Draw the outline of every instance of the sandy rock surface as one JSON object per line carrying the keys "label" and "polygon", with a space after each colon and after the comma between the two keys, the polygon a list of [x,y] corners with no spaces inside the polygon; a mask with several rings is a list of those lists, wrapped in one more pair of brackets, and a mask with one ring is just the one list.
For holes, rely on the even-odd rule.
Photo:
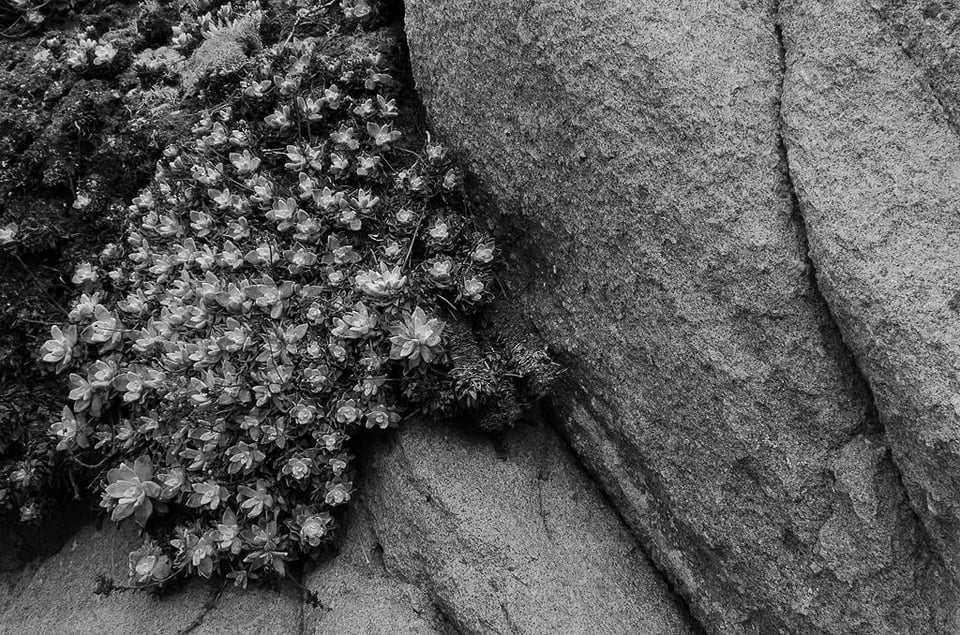
{"label": "sandy rock surface", "polygon": [[875,3],[872,11],[842,3],[786,3],[782,12],[787,74],[784,98],[787,149],[820,286],[875,395],[879,415],[914,508],[955,576],[960,570],[960,290],[960,142],[956,110],[960,68],[944,54],[960,44],[960,38],[932,3]]}
{"label": "sandy rock surface", "polygon": [[423,588],[460,633],[625,633],[678,634],[694,632],[669,588],[555,432],[541,425],[520,425],[495,442],[486,436],[437,424],[421,424],[402,431],[393,444],[382,444],[373,454],[365,490],[386,567]]}
{"label": "sandy rock surface", "polygon": [[[871,9],[850,4],[800,3],[665,4],[657,2],[485,4],[453,0],[407,2],[407,29],[415,78],[434,128],[463,155],[495,221],[516,259],[505,278],[511,311],[517,308],[571,370],[557,403],[562,428],[662,568],[676,581],[703,627],[715,632],[927,633],[956,630],[953,583],[926,537],[927,501],[917,498],[902,457],[942,468],[927,450],[906,448],[889,420],[887,397],[870,389],[875,381],[850,330],[873,342],[878,359],[909,347],[866,333],[867,308],[861,322],[833,321],[833,294],[820,290],[809,261],[804,193],[817,186],[815,175],[794,185],[786,151],[804,134],[788,116],[789,138],[782,138],[783,113],[802,114],[791,95],[795,63],[817,64],[817,56],[835,55],[836,82],[864,92],[872,52],[841,49],[843,38],[817,43],[850,13],[865,19]],[[808,134],[842,140],[841,129],[869,120],[878,104],[862,94],[863,112]],[[827,243],[818,231],[864,237],[865,226],[839,222],[810,231],[814,264]],[[871,271],[898,290],[894,262]],[[948,266],[923,274],[949,289]],[[820,102],[835,95],[818,93],[816,126],[831,118]],[[906,105],[924,95],[894,81]],[[949,168],[934,162],[924,178],[944,180]],[[906,127],[899,149],[922,146]],[[855,178],[850,155],[832,156]],[[888,161],[876,145],[862,161]],[[865,210],[876,191],[863,183]],[[918,306],[918,293],[897,301]],[[859,258],[846,248],[837,260]],[[882,50],[898,53],[893,39]],[[905,181],[897,191],[912,197]]]}

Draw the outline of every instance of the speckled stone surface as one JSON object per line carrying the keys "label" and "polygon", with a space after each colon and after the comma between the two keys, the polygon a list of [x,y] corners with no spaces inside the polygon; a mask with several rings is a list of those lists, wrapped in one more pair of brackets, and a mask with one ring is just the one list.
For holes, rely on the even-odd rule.
{"label": "speckled stone surface", "polygon": [[[846,13],[868,16],[873,9],[861,2],[777,3],[552,2],[409,0],[406,18],[414,75],[434,129],[464,158],[511,261],[500,279],[508,290],[503,314],[518,311],[570,370],[555,402],[564,433],[658,563],[676,583],[705,629],[726,633],[956,633],[956,588],[916,511],[928,505],[901,481],[900,432],[884,428],[890,402],[878,391],[879,418],[868,382],[876,381],[850,331],[870,322],[840,322],[854,349],[848,349],[834,320],[809,265],[803,200],[818,177],[801,178],[820,161],[797,161],[798,206],[784,148],[793,154],[805,124],[790,119],[785,143],[780,102],[786,88],[789,109],[797,54],[816,72],[816,59],[835,56],[836,85],[862,91],[862,111],[838,124],[842,112],[822,110],[813,124],[840,149],[848,126],[867,125],[880,105],[861,82],[875,52],[849,50],[837,24]],[[869,154],[833,156],[855,188],[854,157],[869,165],[888,160],[876,145]],[[813,260],[819,264],[826,240],[812,227]],[[867,234],[863,225],[823,227],[825,233]],[[878,358],[901,344],[871,338]],[[925,174],[946,182],[952,173],[933,162]],[[912,188],[904,181],[890,186],[909,200]],[[918,305],[917,295],[906,292],[897,303]],[[861,20],[849,28],[880,29]],[[895,84],[911,99],[910,84]]]}
{"label": "speckled stone surface", "polygon": [[426,592],[416,585],[405,581],[387,570],[382,553],[383,549],[373,529],[372,519],[362,499],[353,502],[342,531],[342,543],[336,555],[318,564],[307,577],[304,585],[317,595],[323,606],[304,606],[304,633],[314,635],[356,633],[375,635],[452,635],[456,632]]}
{"label": "speckled stone surface", "polygon": [[642,550],[554,431],[543,425],[520,424],[494,442],[489,436],[441,423],[408,425],[392,442],[380,442],[370,457],[368,475],[363,485],[386,568],[423,588],[459,633],[570,633],[678,635],[695,633],[687,615]]}
{"label": "speckled stone surface", "polygon": [[960,153],[957,88],[960,84],[958,10],[956,3],[914,2],[873,2],[870,9],[847,2],[786,2],[783,11],[787,74],[784,107],[788,152],[820,285],[875,395],[879,415],[916,512],[954,574],[960,573]]}

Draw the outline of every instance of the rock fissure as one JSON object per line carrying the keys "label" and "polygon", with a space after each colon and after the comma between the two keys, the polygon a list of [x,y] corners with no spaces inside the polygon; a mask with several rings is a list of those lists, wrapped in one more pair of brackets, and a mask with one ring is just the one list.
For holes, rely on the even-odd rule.
{"label": "rock fissure", "polygon": [[[913,81],[915,70],[889,53],[895,46],[858,3],[792,1],[667,7],[663,3],[539,4],[532,13],[503,0],[481,8],[466,0],[437,3],[407,0],[407,24],[413,70],[434,130],[466,157],[490,204],[520,227],[504,277],[512,310],[522,314],[571,368],[570,379],[556,395],[557,426],[613,500],[632,530],[712,632],[955,633],[956,618],[930,595],[943,578],[897,475],[897,466],[920,502],[915,473],[934,454],[931,489],[946,501],[955,488],[944,452],[905,444],[937,400],[910,370],[941,359],[957,327],[944,335],[931,320],[927,339],[944,346],[919,353],[904,315],[941,317],[938,274],[950,275],[955,231],[930,236],[930,228],[955,227],[946,195],[955,162],[929,159],[954,152],[955,140],[922,115],[939,108]],[[917,186],[929,183],[935,204],[926,209]],[[912,411],[901,417],[890,382]],[[885,451],[892,444],[900,463],[894,467]]]}
{"label": "rock fissure", "polygon": [[548,520],[543,498],[543,489],[544,481],[549,480],[546,462],[546,455],[544,455],[541,461],[537,471],[536,483],[537,487],[537,497],[538,511],[546,536],[551,543],[556,543],[552,529]]}
{"label": "rock fissure", "polygon": [[[774,29],[777,44],[780,79],[777,100],[777,112],[776,127],[777,149],[780,160],[780,167],[783,177],[783,185],[789,197],[792,220],[797,232],[800,252],[805,264],[811,291],[817,301],[830,309],[819,287],[814,264],[810,256],[809,240],[798,194],[791,169],[786,139],[784,132],[785,123],[783,104],[788,72],[787,61],[787,54],[782,25],[781,5],[778,1],[775,14]],[[831,313],[830,320],[833,327],[840,330]]]}
{"label": "rock fissure", "polygon": [[215,609],[226,587],[225,581],[215,588],[210,596],[201,607],[199,612],[192,622],[182,629],[178,631],[177,635],[186,635],[193,632],[197,629],[201,627],[208,614]]}
{"label": "rock fissure", "polygon": [[[630,507],[624,496],[608,490],[601,476],[599,467],[590,465],[577,450],[569,435],[570,431],[559,422],[562,415],[550,397],[540,400],[536,420],[555,431],[561,443],[618,521],[629,533],[636,543],[628,553],[638,551],[654,571],[687,622],[697,635],[708,632],[683,591],[678,576],[673,575],[665,565],[666,555],[657,553],[655,543],[640,530],[642,523],[629,521],[625,513]],[[501,211],[496,199],[475,174],[470,176],[469,189],[475,212],[480,213],[485,221],[499,227],[498,237],[505,252],[534,251],[538,258],[547,258],[545,253],[537,252],[537,244],[525,244],[522,237],[538,230],[522,216],[506,214]],[[577,365],[575,357],[546,344],[549,340],[528,313],[505,315],[496,310],[494,318],[497,323],[510,325],[508,330],[524,333],[532,343],[546,347],[556,361],[570,370]],[[519,302],[522,294],[535,284],[532,278],[527,280],[524,289],[513,289],[510,277],[498,276],[496,281],[508,306]],[[538,500],[541,504],[540,512],[548,538],[553,539],[552,530],[547,521],[542,503],[543,480],[538,479]],[[586,405],[595,402],[595,397],[586,397],[583,401],[585,407],[596,419],[605,419],[604,415]],[[652,492],[666,493],[648,473],[644,478]],[[543,473],[542,467],[537,476]]]}
{"label": "rock fissure", "polygon": [[[555,433],[542,423],[524,422],[505,432],[499,445],[478,432],[460,426],[444,427],[442,423],[422,421],[399,431],[400,439],[379,443],[368,459],[373,468],[364,486],[377,538],[384,546],[388,572],[417,587],[431,606],[460,632],[531,630],[575,632],[593,628],[608,632],[660,632],[655,625],[661,622],[675,626],[673,632],[689,633],[679,604],[638,551],[629,559],[623,558],[636,544],[628,529],[604,503],[595,487]],[[553,536],[549,538],[539,515],[541,499]],[[606,612],[604,606],[617,607],[616,611]],[[547,470],[540,461],[547,455]]]}
{"label": "rock fissure", "polygon": [[633,537],[635,544],[631,551],[639,551],[655,572],[686,620],[695,630],[696,635],[705,634],[707,630],[693,609],[686,594],[681,591],[681,585],[677,576],[672,575],[663,565],[661,558],[656,556],[654,543],[637,530],[638,524],[630,523],[622,510],[629,509],[629,505],[618,504],[618,497],[607,489],[597,475],[577,452],[563,426],[553,423],[559,419],[560,414],[549,399],[544,399],[541,405],[544,413],[543,422],[557,433],[559,439],[575,463],[586,477],[619,522]]}
{"label": "rock fissure", "polygon": [[469,632],[462,623],[462,622],[456,619],[454,613],[446,603],[428,588],[418,585],[421,590],[425,593],[432,607],[436,613],[444,622],[444,627],[449,631],[450,635],[461,635]]}
{"label": "rock fissure", "polygon": [[[853,350],[843,338],[843,331],[834,314],[833,309],[819,285],[816,266],[810,253],[808,232],[799,194],[790,165],[789,150],[785,132],[786,122],[783,111],[783,105],[788,73],[787,51],[781,19],[781,2],[778,1],[774,26],[779,55],[781,84],[778,92],[777,111],[777,142],[784,182],[790,201],[791,215],[798,234],[801,252],[806,265],[810,289],[816,302],[821,305],[831,328],[841,335],[838,339],[843,349],[837,353],[848,358],[856,374],[857,383],[862,385],[867,406],[862,425],[851,432],[851,440],[858,435],[880,437],[886,450],[896,480],[907,501],[916,529],[925,534],[925,527],[914,500],[905,484],[902,471],[891,448],[889,440],[880,415],[873,389]],[[944,107],[932,87],[927,86],[940,105]],[[945,116],[949,117],[944,109]]]}
{"label": "rock fissure", "polygon": [[[304,598],[302,590],[300,593],[301,596],[297,606],[297,613],[298,633],[301,635],[308,635],[307,621],[307,611],[308,603],[305,597]],[[305,581],[307,577],[306,575],[302,577]]]}
{"label": "rock fissure", "polygon": [[499,602],[500,607],[508,626],[510,627],[511,631],[514,635],[522,635],[523,631],[516,623],[511,616],[508,607],[507,599],[500,599]]}
{"label": "rock fissure", "polygon": [[838,352],[840,356],[848,358],[856,372],[857,382],[863,386],[867,407],[863,424],[851,433],[851,437],[861,434],[879,433],[884,439],[884,443],[888,445],[879,417],[875,397],[871,387],[852,350],[842,338],[842,330],[834,315],[832,307],[820,288],[815,264],[810,254],[809,237],[798,191],[791,168],[788,147],[784,130],[786,124],[783,112],[783,96],[786,89],[787,73],[786,47],[780,17],[778,4],[775,31],[778,47],[780,65],[781,83],[778,95],[777,130],[777,142],[784,187],[790,199],[791,218],[796,229],[801,253],[806,267],[806,273],[812,296],[816,303],[822,307],[831,329],[841,335],[842,350]]}

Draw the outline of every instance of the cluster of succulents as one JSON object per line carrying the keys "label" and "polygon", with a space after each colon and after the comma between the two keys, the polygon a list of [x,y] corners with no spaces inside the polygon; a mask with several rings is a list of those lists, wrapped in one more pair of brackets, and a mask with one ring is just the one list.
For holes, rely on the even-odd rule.
{"label": "cluster of succulents", "polygon": [[[124,243],[107,245],[97,262],[80,264],[72,278],[80,293],[65,325],[53,327],[41,358],[69,376],[69,404],[51,428],[59,449],[84,465],[102,466],[101,505],[117,522],[130,518],[145,528],[150,538],[130,557],[132,583],[151,587],[188,574],[229,576],[238,583],[285,574],[287,566],[331,538],[336,510],[354,496],[352,441],[360,430],[393,428],[410,414],[478,407],[510,382],[537,371],[511,364],[508,356],[481,353],[465,321],[492,298],[495,244],[460,213],[462,175],[441,143],[405,140],[396,82],[383,51],[333,34],[322,37],[291,37],[258,53],[229,100],[199,117],[190,140],[166,149],[152,184],[132,201]],[[372,12],[364,0],[352,0],[341,8],[347,18],[360,21]],[[241,18],[222,8],[211,28]],[[17,227],[4,227],[3,241],[13,241]]]}
{"label": "cluster of succulents", "polygon": [[94,40],[82,35],[74,42],[70,42],[65,57],[65,63],[74,70],[82,69],[91,64],[95,66],[109,66],[117,56],[118,50],[110,41]]}

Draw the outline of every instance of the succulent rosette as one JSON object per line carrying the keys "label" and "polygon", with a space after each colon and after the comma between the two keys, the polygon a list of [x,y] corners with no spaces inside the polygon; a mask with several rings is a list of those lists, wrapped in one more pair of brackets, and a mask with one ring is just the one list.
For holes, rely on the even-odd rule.
{"label": "succulent rosette", "polygon": [[[460,175],[449,150],[428,137],[425,145],[397,115],[413,105],[402,100],[387,56],[364,39],[338,35],[350,46],[321,47],[316,35],[300,30],[255,53],[233,92],[195,121],[191,138],[164,150],[153,180],[130,204],[124,242],[98,261],[80,264],[72,278],[79,292],[66,325],[54,327],[40,351],[42,359],[69,374],[69,404],[51,430],[59,449],[87,465],[103,464],[101,504],[118,523],[132,517],[152,538],[130,561],[131,581],[146,587],[184,575],[228,575],[238,583],[285,574],[286,566],[332,538],[338,511],[355,497],[352,446],[359,430],[394,428],[411,412],[455,413],[494,401],[506,377],[524,377],[501,356],[485,353],[470,329],[468,317],[490,299],[497,247],[462,214]],[[265,19],[260,8],[223,3],[216,11],[191,16],[173,28],[172,47],[186,52],[213,33]],[[377,3],[356,1],[310,9],[364,25],[375,17]],[[77,44],[77,64],[107,64],[112,50],[105,42]],[[18,228],[5,227],[0,239],[10,245]]]}

